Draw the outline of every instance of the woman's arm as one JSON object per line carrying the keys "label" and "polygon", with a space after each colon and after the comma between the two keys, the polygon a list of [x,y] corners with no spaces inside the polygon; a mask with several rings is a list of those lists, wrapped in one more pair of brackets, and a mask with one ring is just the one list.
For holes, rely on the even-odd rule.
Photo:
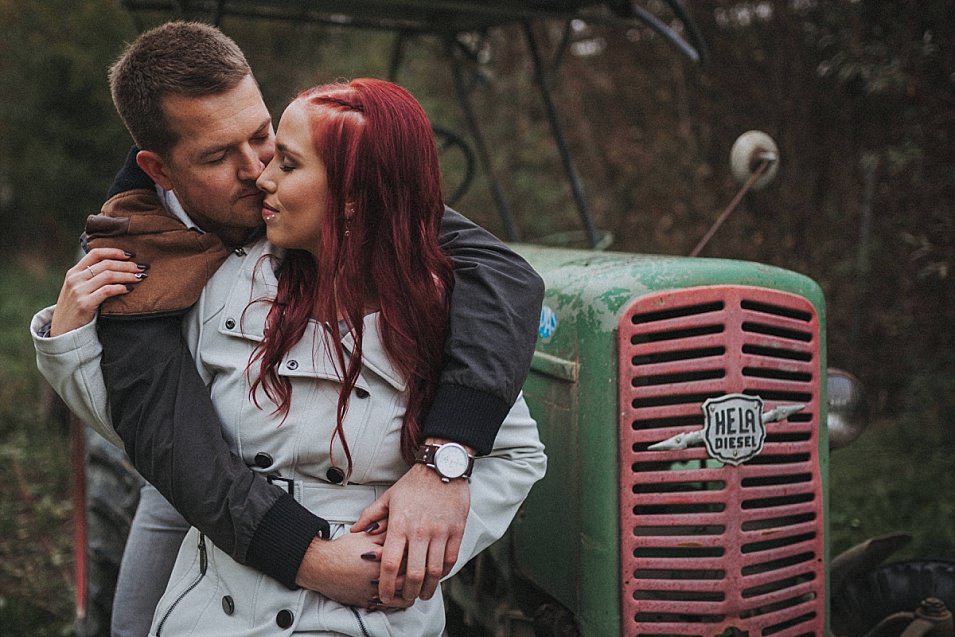
{"label": "woman's arm", "polygon": [[522,395],[517,400],[500,428],[494,448],[489,455],[475,459],[471,482],[471,506],[457,561],[448,576],[457,572],[471,559],[503,535],[535,483],[545,475],[547,460],[540,440],[536,421],[532,418]]}

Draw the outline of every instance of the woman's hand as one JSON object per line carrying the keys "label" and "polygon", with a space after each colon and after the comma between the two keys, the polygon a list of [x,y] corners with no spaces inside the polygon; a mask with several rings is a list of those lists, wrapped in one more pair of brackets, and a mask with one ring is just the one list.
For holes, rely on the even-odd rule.
{"label": "woman's hand", "polygon": [[105,248],[97,248],[92,250],[67,271],[56,305],[53,316],[50,335],[57,336],[86,325],[92,321],[100,305],[109,298],[130,292],[134,289],[134,285],[148,276],[145,271],[149,265],[138,264],[130,260],[134,255],[121,249]]}
{"label": "woman's hand", "polygon": [[[307,550],[297,575],[296,582],[299,586],[315,591],[338,603],[372,610],[410,607],[415,601],[405,601],[399,597],[388,604],[382,604],[378,596],[378,582],[382,549],[386,534],[347,533],[336,539],[329,541],[315,538]],[[398,577],[398,585],[403,584],[403,577]]]}

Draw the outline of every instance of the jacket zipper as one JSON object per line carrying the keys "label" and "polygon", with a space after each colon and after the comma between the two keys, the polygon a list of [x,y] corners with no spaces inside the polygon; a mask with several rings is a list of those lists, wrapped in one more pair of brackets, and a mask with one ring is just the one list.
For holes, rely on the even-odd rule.
{"label": "jacket zipper", "polygon": [[208,564],[204,535],[200,533],[198,546],[200,561],[200,573],[198,577],[177,597],[164,614],[157,627],[156,636],[160,636],[165,623],[173,611],[186,595],[196,588],[203,578],[206,572]]}
{"label": "jacket zipper", "polygon": [[[371,637],[368,632],[359,612],[355,607],[349,607],[353,613],[358,623],[360,629],[364,637]],[[158,637],[158,632],[156,636]]]}

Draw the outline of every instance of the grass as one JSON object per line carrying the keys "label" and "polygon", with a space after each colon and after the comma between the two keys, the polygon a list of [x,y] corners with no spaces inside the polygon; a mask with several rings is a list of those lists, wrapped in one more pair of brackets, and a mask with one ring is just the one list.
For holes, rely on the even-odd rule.
{"label": "grass", "polygon": [[920,422],[916,414],[911,414],[896,420],[879,420],[849,447],[832,453],[830,472],[831,505],[830,518],[830,540],[833,555],[871,537],[901,531],[909,532],[913,537],[912,543],[891,559],[934,558],[955,560],[955,472],[951,470],[955,447],[955,440],[949,431]]}
{"label": "grass", "polygon": [[72,533],[69,476],[70,454],[68,430],[63,417],[57,417],[52,394],[36,371],[33,348],[28,332],[29,319],[34,311],[55,301],[58,285],[57,278],[44,268],[27,261],[0,269],[0,635],[69,635],[72,631]]}
{"label": "grass", "polygon": [[[57,411],[51,394],[35,369],[34,354],[27,329],[32,312],[54,301],[62,275],[27,260],[14,267],[0,267],[0,524],[0,635],[70,636],[73,612],[69,435],[65,419]],[[937,373],[921,386],[938,383],[923,393],[919,403],[925,405],[922,412],[896,420],[880,419],[851,447],[833,453],[831,464],[831,543],[833,555],[872,536],[902,530],[912,532],[914,541],[895,557],[955,557],[955,473],[950,470],[955,444],[945,417],[955,374],[950,368],[940,384]]]}

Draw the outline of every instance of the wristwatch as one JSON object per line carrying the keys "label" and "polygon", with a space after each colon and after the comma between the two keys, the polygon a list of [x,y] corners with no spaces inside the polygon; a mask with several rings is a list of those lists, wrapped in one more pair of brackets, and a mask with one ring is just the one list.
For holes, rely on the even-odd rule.
{"label": "wristwatch", "polygon": [[470,479],[473,467],[474,459],[461,444],[454,443],[446,443],[442,444],[426,444],[419,447],[414,461],[424,464],[437,472],[443,482],[447,483],[451,480],[461,478]]}

